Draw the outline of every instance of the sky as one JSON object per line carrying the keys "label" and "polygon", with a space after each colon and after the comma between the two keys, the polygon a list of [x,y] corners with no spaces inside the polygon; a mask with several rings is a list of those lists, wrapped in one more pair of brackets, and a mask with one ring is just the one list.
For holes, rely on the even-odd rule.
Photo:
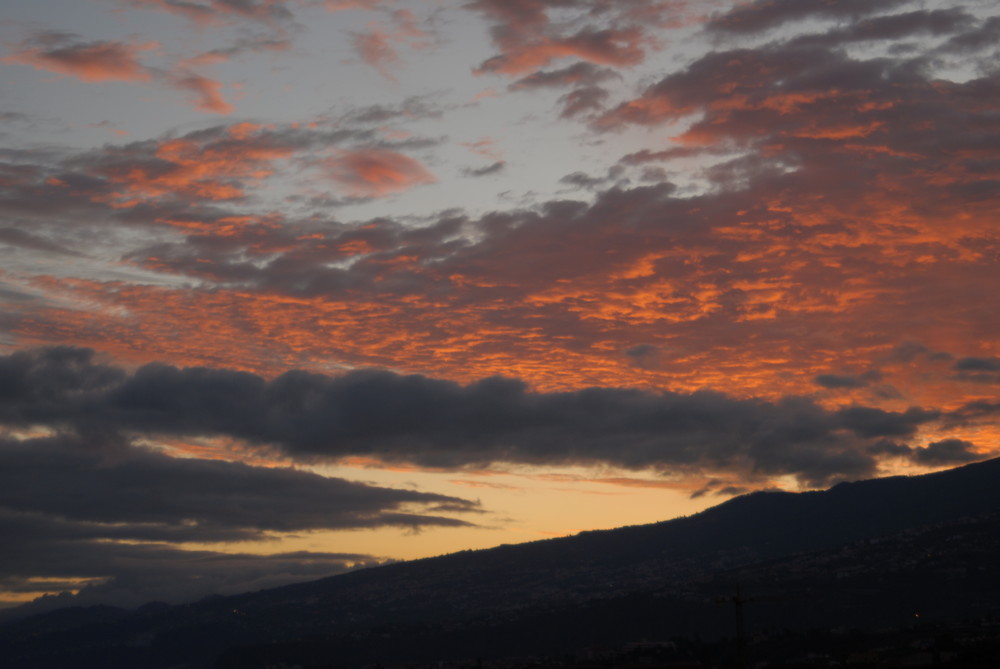
{"label": "sky", "polygon": [[0,40],[0,606],[137,605],[152,600],[180,602],[311,579],[362,566],[669,519],[757,490],[811,490],[849,480],[932,471],[1000,455],[1000,8],[991,0],[36,0],[4,5]]}

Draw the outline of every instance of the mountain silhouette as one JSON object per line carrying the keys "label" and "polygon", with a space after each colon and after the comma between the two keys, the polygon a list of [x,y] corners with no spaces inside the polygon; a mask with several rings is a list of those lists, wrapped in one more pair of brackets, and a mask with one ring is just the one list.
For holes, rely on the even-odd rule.
{"label": "mountain silhouette", "polygon": [[271,665],[349,666],[562,652],[581,647],[679,635],[730,635],[733,613],[720,606],[738,582],[759,601],[755,614],[759,623],[782,627],[895,624],[907,616],[987,614],[1000,605],[1000,582],[991,574],[1000,554],[1000,458],[932,474],[842,483],[828,490],[802,493],[758,492],[735,498],[695,515],[647,525],[581,533],[575,536],[459,553],[365,569],[320,580],[178,606],[150,604],[133,611],[102,607],[59,610],[0,626],[0,667],[68,667],[218,667],[230,669]]}

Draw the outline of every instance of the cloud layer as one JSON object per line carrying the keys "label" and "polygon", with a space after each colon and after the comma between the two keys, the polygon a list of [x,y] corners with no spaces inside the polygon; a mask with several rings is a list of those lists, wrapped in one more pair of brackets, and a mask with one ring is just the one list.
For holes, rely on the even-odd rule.
{"label": "cloud layer", "polygon": [[[996,174],[989,151],[996,130],[989,103],[999,91],[992,71],[971,69],[963,81],[935,78],[948,62],[985,62],[996,23],[959,9],[922,9],[851,3],[824,4],[821,12],[781,3],[749,6],[708,19],[703,30],[719,39],[792,25],[797,30],[754,46],[720,46],[667,73],[632,98],[615,103],[607,87],[625,70],[596,65],[585,58],[517,76],[510,95],[569,89],[554,113],[586,120],[602,141],[613,142],[618,132],[682,124],[662,146],[623,155],[603,173],[561,175],[562,183],[593,191],[592,202],[550,199],[531,207],[471,215],[453,211],[418,221],[389,216],[349,222],[332,216],[329,207],[416,191],[449,178],[423,156],[445,140],[387,139],[380,128],[408,119],[430,121],[445,113],[425,100],[370,107],[312,124],[237,123],[64,156],[11,155],[3,205],[37,224],[34,243],[64,244],[64,229],[90,225],[120,230],[168,226],[178,230],[115,250],[131,264],[188,283],[184,290],[107,281],[58,282],[65,299],[96,305],[89,313],[43,305],[24,312],[15,333],[27,342],[79,341],[139,361],[171,359],[187,364],[221,364],[267,373],[334,360],[343,364],[385,366],[466,380],[510,373],[547,390],[597,384],[693,389],[731,384],[747,395],[807,394],[821,388],[868,402],[895,397],[903,404],[960,402],[984,376],[952,372],[940,358],[899,363],[892,351],[913,342],[958,358],[991,357],[996,316],[978,307],[990,298],[982,276],[994,273]],[[502,31],[549,36],[569,30],[634,29],[646,19],[637,7],[601,13],[593,2],[566,5],[599,24],[559,23],[555,5],[478,3],[470,8]],[[520,168],[505,156],[483,167],[454,169],[463,176],[515,178]],[[260,197],[292,172],[311,184],[282,203]],[[891,55],[866,55],[877,44]],[[656,351],[638,360],[628,351]],[[216,326],[200,327],[210,313]]]}
{"label": "cloud layer", "polygon": [[[323,476],[285,467],[268,467],[224,460],[172,456],[134,442],[143,435],[191,433],[189,429],[161,430],[116,423],[118,419],[67,415],[58,407],[74,396],[88,404],[127,378],[121,369],[93,364],[90,352],[76,349],[55,349],[3,358],[0,385],[4,405],[10,404],[0,421],[7,435],[0,439],[0,520],[8,547],[0,561],[0,585],[6,593],[39,591],[48,581],[63,579],[66,587],[82,591],[73,599],[47,598],[31,610],[71,604],[106,603],[133,606],[155,599],[179,602],[217,592],[237,592],[325,575],[376,559],[351,553],[287,553],[271,556],[184,548],[187,544],[233,544],[276,540],[291,533],[348,529],[452,527],[470,524],[455,515],[479,510],[474,502],[449,496],[381,487]],[[38,436],[38,429],[50,432],[51,436]]]}
{"label": "cloud layer", "polygon": [[[531,393],[520,380],[495,377],[464,386],[449,381],[377,371],[355,371],[332,377],[293,370],[269,381],[253,374],[217,369],[146,365],[129,374],[117,367],[98,364],[85,349],[47,349],[14,354],[0,361],[0,381],[6,400],[0,420],[11,426],[49,425],[67,429],[163,437],[226,436],[261,446],[275,447],[295,459],[337,459],[359,456],[445,468],[485,467],[502,462],[550,465],[602,463],[631,468],[656,468],[668,473],[733,473],[750,477],[796,476],[809,487],[876,474],[881,441],[914,438],[922,427],[945,418],[940,411],[914,408],[899,413],[858,405],[830,411],[805,398],[788,397],[776,402],[734,398],[715,392],[677,393],[598,388],[556,393]],[[961,462],[975,457],[972,444],[953,440],[938,442],[921,449],[897,451],[926,463]],[[253,505],[242,522],[272,529],[288,512],[278,505],[275,520]],[[357,522],[352,514],[341,521],[335,512],[323,511],[326,524]],[[405,516],[379,515],[374,522],[405,522]],[[288,481],[303,495],[310,487]],[[361,503],[345,489],[339,497]],[[205,463],[206,477],[219,464]],[[235,492],[219,484],[220,495]],[[315,484],[333,485],[316,477]],[[225,504],[211,504],[225,513]],[[282,488],[274,481],[266,489]],[[297,494],[287,500],[296,506]]]}

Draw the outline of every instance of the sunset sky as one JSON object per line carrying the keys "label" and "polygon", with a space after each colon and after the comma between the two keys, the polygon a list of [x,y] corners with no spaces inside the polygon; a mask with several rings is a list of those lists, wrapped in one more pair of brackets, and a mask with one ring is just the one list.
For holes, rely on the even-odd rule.
{"label": "sunset sky", "polygon": [[137,605],[153,599],[178,602],[315,578],[356,566],[673,518],[757,489],[807,490],[874,476],[920,473],[1000,455],[1000,12],[995,0],[36,0],[4,4],[0,49],[0,603]]}

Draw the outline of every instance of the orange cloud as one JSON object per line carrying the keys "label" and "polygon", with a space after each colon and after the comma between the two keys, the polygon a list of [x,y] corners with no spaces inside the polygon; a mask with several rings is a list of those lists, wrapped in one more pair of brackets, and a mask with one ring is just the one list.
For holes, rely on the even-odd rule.
{"label": "orange cloud", "polygon": [[[321,369],[332,360],[345,365],[386,367],[469,381],[496,374],[521,377],[539,389],[573,389],[591,385],[657,387],[684,391],[713,386],[739,396],[776,397],[820,392],[813,379],[832,370],[882,368],[884,377],[870,392],[884,394],[878,401],[899,409],[914,404],[954,407],[981,395],[982,387],[973,380],[953,379],[948,367],[929,358],[916,367],[887,362],[900,342],[917,339],[930,349],[985,355],[1000,320],[963,305],[989,302],[989,288],[981,283],[981,261],[953,259],[935,263],[915,262],[929,248],[899,243],[860,242],[850,254],[855,267],[845,266],[837,248],[852,236],[785,245],[772,238],[790,221],[814,215],[828,221],[835,213],[787,203],[744,213],[744,227],[767,233],[740,237],[739,258],[692,254],[689,244],[650,255],[648,247],[662,243],[650,235],[634,239],[634,247],[599,237],[575,239],[569,235],[533,259],[525,259],[526,246],[495,247],[491,254],[504,264],[490,269],[463,262],[468,280],[459,282],[423,263],[416,252],[388,254],[359,239],[342,242],[339,254],[366,254],[356,261],[350,291],[312,295],[253,290],[188,290],[64,281],[40,284],[40,289],[89,306],[88,311],[42,308],[23,315],[17,332],[24,343],[78,342],[136,361],[169,360],[182,364],[234,367],[270,374],[294,367]],[[873,219],[870,204],[859,204],[859,228],[878,228],[887,236],[901,219],[901,211],[889,210]],[[939,316],[932,322],[907,312],[916,300]],[[860,387],[854,394],[824,395],[833,404],[870,391]],[[301,238],[297,244],[331,244],[335,240]],[[969,301],[955,301],[952,287],[959,286]],[[721,249],[736,232],[726,230],[718,241]],[[880,387],[906,389],[894,399]],[[886,264],[885,248],[894,249],[899,257]],[[413,290],[377,290],[376,286],[408,286]],[[985,348],[970,351],[966,334]],[[524,244],[532,243],[532,230],[522,228]],[[210,278],[214,260],[200,265]],[[291,274],[293,284],[309,274]],[[551,270],[568,278],[549,279]],[[308,258],[295,248],[290,257]]]}
{"label": "orange cloud", "polygon": [[141,43],[101,42],[73,43],[69,36],[55,33],[41,33],[31,40],[24,42],[9,55],[3,58],[4,62],[29,65],[39,69],[77,78],[87,82],[122,81],[150,81],[153,77],[151,71],[140,63],[138,57],[139,53],[160,48],[156,42]]}
{"label": "orange cloud", "polygon": [[370,26],[368,32],[352,35],[352,42],[356,51],[364,62],[373,67],[388,80],[395,82],[396,78],[391,72],[389,68],[400,60],[395,48],[390,43],[390,35],[375,26]]}
{"label": "orange cloud", "polygon": [[[248,278],[257,289],[185,293],[86,287],[78,299],[106,304],[107,313],[77,315],[37,313],[38,325],[24,329],[24,336],[45,331],[44,322],[77,323],[65,336],[99,348],[114,340],[184,362],[210,364],[222,356],[227,366],[246,365],[250,359],[313,367],[331,359],[345,364],[383,366],[466,380],[497,374],[520,376],[541,389],[617,385],[686,388],[720,387],[749,396],[821,393],[834,404],[871,392],[892,406],[959,404],[982,392],[973,380],[949,380],[949,370],[927,363],[915,371],[883,362],[901,342],[916,340],[933,350],[990,355],[1000,317],[974,307],[991,301],[983,280],[992,248],[969,243],[990,231],[994,217],[991,201],[948,203],[924,181],[871,183],[849,156],[842,170],[790,175],[783,181],[788,192],[733,194],[725,197],[669,200],[661,189],[604,194],[593,209],[554,210],[544,218],[491,216],[480,244],[452,249],[444,242],[404,243],[388,224],[373,224],[339,236],[295,234],[291,241],[259,243],[237,228],[231,236],[244,242],[237,252],[288,255]],[[821,390],[814,380],[819,375],[874,366],[885,369],[882,384],[836,393]],[[230,276],[226,258],[198,255],[185,265],[166,259],[160,268],[223,282]],[[133,314],[149,332],[138,334],[115,313]],[[355,256],[350,270],[329,270],[324,264]],[[833,198],[828,184],[862,188]],[[79,319],[91,319],[99,335],[88,336]],[[185,350],[163,349],[163,340],[174,343],[184,340]],[[214,313],[214,335],[203,328]],[[711,219],[700,211],[711,202]]]}
{"label": "orange cloud", "polygon": [[399,153],[381,149],[345,151],[326,161],[325,168],[330,178],[346,187],[349,194],[361,197],[379,197],[408,189],[421,184],[433,183],[436,179],[419,161]]}
{"label": "orange cloud", "polygon": [[415,15],[408,10],[400,9],[391,13],[393,24],[392,29],[386,29],[376,22],[369,23],[367,32],[354,34],[351,39],[355,49],[363,61],[377,70],[388,80],[395,82],[396,78],[392,73],[390,68],[399,62],[400,58],[396,50],[396,45],[404,44],[416,49],[425,48],[430,44],[429,39],[430,35],[418,27]]}
{"label": "orange cloud", "polygon": [[249,19],[274,26],[292,17],[287,7],[287,0],[245,0],[238,2],[226,0],[189,1],[179,2],[175,0],[119,0],[124,4],[137,8],[152,9],[181,16],[201,26],[220,24],[231,18]]}
{"label": "orange cloud", "polygon": [[148,68],[139,61],[140,52],[160,49],[157,42],[137,43],[107,42],[76,42],[74,35],[43,32],[24,42],[11,54],[3,58],[3,62],[30,65],[38,69],[73,77],[89,83],[120,81],[148,83],[157,82],[193,94],[193,106],[198,110],[222,114],[232,113],[233,108],[221,95],[222,84],[191,70],[192,65],[209,63],[227,59],[226,54],[206,54],[184,61],[172,71],[165,72]]}
{"label": "orange cloud", "polygon": [[[710,55],[658,83],[608,117],[607,124],[663,122],[689,112],[700,113],[679,148],[668,143],[621,160],[623,171],[694,155],[717,162],[702,170],[703,192],[679,194],[672,184],[612,189],[596,194],[593,204],[554,200],[529,211],[495,212],[481,218],[450,217],[423,228],[383,218],[361,226],[276,220],[272,226],[244,211],[218,211],[269,175],[303,143],[297,136],[245,124],[129,148],[86,164],[88,176],[105,178],[119,190],[119,201],[168,198],[215,202],[212,215],[159,217],[197,235],[128,257],[132,261],[205,287],[191,289],[40,279],[33,291],[53,296],[45,305],[14,306],[19,344],[78,342],[132,359],[243,368],[270,374],[292,367],[373,366],[468,381],[496,374],[521,377],[538,389],[626,386],[691,390],[714,388],[744,397],[809,396],[830,407],[866,403],[900,410],[912,405],[952,408],[995,399],[993,376],[958,373],[954,358],[1000,355],[995,291],[997,167],[986,138],[994,127],[995,89],[988,80],[955,85],[907,80],[907,86],[883,86],[883,61],[861,65],[837,53],[825,54],[823,87],[801,73],[808,62],[774,47]],[[412,158],[382,148],[337,152],[318,166],[352,196],[377,197],[433,180],[426,167]],[[69,175],[44,172],[50,190],[24,188],[33,206],[50,193],[89,183]],[[11,189],[36,177],[10,169]],[[973,425],[962,438],[981,444]],[[87,304],[87,309],[54,308],[60,304]]]}
{"label": "orange cloud", "polygon": [[693,2],[681,0],[655,0],[640,2],[609,3],[602,0],[584,0],[552,3],[533,0],[474,0],[464,6],[481,13],[492,23],[491,36],[500,53],[481,64],[477,73],[524,74],[562,58],[576,58],[593,63],[628,68],[644,61],[647,51],[660,48],[664,31],[705,21],[712,6],[718,4],[717,0]]}
{"label": "orange cloud", "polygon": [[94,173],[105,178],[115,189],[108,195],[94,196],[116,206],[129,207],[150,199],[169,197],[197,200],[229,200],[245,197],[245,184],[262,181],[273,174],[275,161],[289,157],[294,153],[294,148],[273,140],[258,126],[251,124],[237,124],[215,134],[199,134],[147,143],[141,152],[138,146],[109,150],[108,159],[91,168]]}
{"label": "orange cloud", "polygon": [[695,107],[691,105],[682,105],[674,103],[668,96],[647,96],[626,102],[598,118],[595,122],[595,126],[599,129],[610,128],[630,123],[644,125],[651,125],[676,119],[695,111]]}
{"label": "orange cloud", "polygon": [[481,139],[473,142],[464,142],[460,145],[468,149],[473,153],[482,157],[495,161],[504,161],[504,152],[496,147],[497,140],[490,137],[485,137]]}
{"label": "orange cloud", "polygon": [[224,100],[220,92],[222,87],[221,83],[188,70],[184,70],[171,74],[169,79],[173,86],[181,90],[185,90],[194,94],[194,104],[195,108],[220,114],[228,114],[235,110],[233,106]]}
{"label": "orange cloud", "polygon": [[477,71],[478,73],[491,72],[514,75],[530,72],[559,59],[574,57],[593,63],[623,67],[636,65],[644,60],[646,40],[644,33],[638,29],[632,28],[623,30],[605,30],[585,31],[566,38],[557,38],[542,36],[532,39],[524,39],[520,36],[509,36],[503,40],[502,54],[484,62]]}
{"label": "orange cloud", "polygon": [[472,102],[478,102],[485,99],[494,98],[499,96],[500,94],[496,89],[492,88],[488,88],[479,92],[473,97]]}
{"label": "orange cloud", "polygon": [[376,9],[387,0],[324,0],[323,3],[327,11],[334,12],[355,9]]}
{"label": "orange cloud", "polygon": [[[520,376],[543,390],[616,385],[692,390],[711,386],[747,396],[820,395],[824,402],[846,404],[861,398],[897,408],[915,404],[952,407],[984,396],[982,380],[962,377],[925,355],[912,365],[892,361],[902,343],[918,341],[929,350],[960,355],[995,355],[1000,316],[983,306],[991,303],[995,218],[990,152],[969,141],[964,127],[945,127],[933,135],[948,151],[909,141],[913,128],[884,116],[903,106],[912,115],[924,109],[911,99],[886,107],[858,95],[832,93],[710,108],[709,131],[719,140],[772,127],[773,135],[758,139],[758,152],[712,168],[713,192],[677,199],[669,185],[607,191],[592,205],[554,202],[535,212],[494,213],[482,219],[415,230],[388,220],[361,226],[311,228],[249,216],[163,217],[162,221],[226,241],[222,252],[205,245],[179,244],[133,260],[147,267],[204,281],[210,289],[189,292],[118,284],[44,283],[39,291],[69,291],[66,300],[95,306],[92,312],[38,308],[20,318],[18,334],[28,343],[78,342],[133,357],[274,371],[293,366],[321,369],[328,363],[381,366],[464,380],[497,374]],[[87,164],[88,174],[103,177],[117,188],[119,203],[164,197],[219,201],[242,197],[248,185],[267,178],[300,141],[251,123],[125,148]],[[336,154],[321,167],[354,195],[371,196],[394,192],[432,179],[421,164],[396,152],[357,150]],[[819,375],[858,374],[875,368],[881,380],[838,387],[816,384]],[[801,129],[871,126],[838,139],[796,136]],[[835,125],[825,107],[856,115],[857,125]],[[769,159],[794,155],[794,170],[772,172]],[[69,188],[74,179],[52,175],[52,189]],[[675,157],[667,151],[633,158],[638,162]],[[12,171],[12,189],[30,177]],[[464,224],[474,235],[457,243]],[[970,96],[971,110],[982,108],[982,100]],[[739,117],[752,111],[753,128]],[[911,86],[926,97],[938,91]]]}

